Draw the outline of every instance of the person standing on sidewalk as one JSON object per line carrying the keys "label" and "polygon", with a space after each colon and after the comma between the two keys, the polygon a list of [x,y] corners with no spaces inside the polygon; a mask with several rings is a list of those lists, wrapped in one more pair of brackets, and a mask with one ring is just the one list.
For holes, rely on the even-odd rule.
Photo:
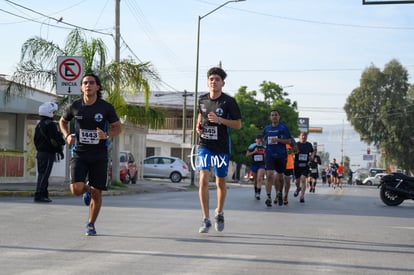
{"label": "person standing on sidewalk", "polygon": [[249,146],[245,156],[251,157],[251,161],[250,170],[252,174],[254,187],[255,197],[258,200],[260,200],[261,188],[264,175],[265,171],[265,162],[264,158],[265,152],[265,148],[263,145],[262,135],[257,135],[254,143]]}
{"label": "person standing on sidewalk", "polygon": [[38,173],[36,189],[34,197],[34,202],[43,202],[48,203],[53,201],[49,197],[48,187],[49,185],[49,179],[53,166],[54,162],[64,158],[63,147],[65,145],[65,141],[59,131],[57,126],[52,119],[55,113],[58,109],[58,104],[51,102],[46,102],[39,106],[39,115],[41,119],[35,129],[34,142],[37,152],[36,158],[37,160],[37,169]]}
{"label": "person standing on sidewalk", "polygon": [[228,171],[229,164],[230,144],[229,128],[237,129],[241,129],[241,113],[238,105],[234,98],[224,93],[222,89],[225,84],[226,72],[222,69],[218,67],[213,67],[207,71],[207,81],[209,92],[201,96],[198,100],[198,107],[197,132],[199,136],[198,161],[200,173],[199,188],[199,197],[202,213],[202,225],[199,230],[199,233],[208,233],[211,226],[211,222],[209,216],[209,189],[208,189],[211,167],[214,167],[215,176],[217,191],[217,206],[215,210],[215,229],[218,231],[224,231],[224,216],[223,212],[227,189],[226,184],[226,178]]}
{"label": "person standing on sidewalk", "polygon": [[[102,99],[102,89],[100,80],[95,74],[85,74],[81,81],[81,86],[82,98],[74,102],[66,109],[59,122],[61,131],[65,137],[67,143],[73,145],[72,150],[72,158],[70,162],[70,189],[73,195],[79,196],[83,194],[84,203],[89,207],[89,216],[86,228],[86,235],[96,235],[95,223],[97,219],[102,203],[102,191],[107,189],[108,148],[109,144],[109,139],[121,133],[121,124],[113,106],[109,103]],[[68,132],[68,123],[74,118],[74,134]]]}
{"label": "person standing on sidewalk", "polygon": [[272,110],[270,113],[271,124],[265,126],[263,133],[263,137],[266,146],[265,159],[266,181],[266,188],[267,198],[265,202],[266,206],[270,207],[272,206],[271,193],[273,183],[274,183],[277,199],[279,206],[283,205],[282,191],[284,183],[284,174],[286,167],[287,155],[286,144],[292,144],[292,138],[287,125],[280,121],[280,113],[276,110]]}

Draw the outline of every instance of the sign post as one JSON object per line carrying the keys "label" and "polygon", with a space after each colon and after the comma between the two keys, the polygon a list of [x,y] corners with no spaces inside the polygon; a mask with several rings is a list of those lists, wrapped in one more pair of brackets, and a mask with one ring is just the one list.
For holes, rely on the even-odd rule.
{"label": "sign post", "polygon": [[83,57],[73,56],[72,57],[68,56],[60,56],[57,60],[57,71],[56,90],[56,94],[61,95],[80,95],[81,93],[80,86],[81,88],[81,79],[83,75]]}
{"label": "sign post", "polygon": [[304,132],[308,133],[309,131],[309,118],[301,117],[299,117],[298,120],[298,127],[300,132]]}
{"label": "sign post", "polygon": [[[83,76],[83,57],[71,56],[59,56],[57,59],[57,67],[56,90],[56,94],[61,95],[68,95],[69,105],[71,104],[72,100],[72,95],[81,95],[81,80]],[[69,159],[70,149],[68,145],[66,147],[66,171],[69,171]],[[66,172],[65,181],[69,183],[69,176]],[[68,124],[68,133],[70,133],[70,124]]]}

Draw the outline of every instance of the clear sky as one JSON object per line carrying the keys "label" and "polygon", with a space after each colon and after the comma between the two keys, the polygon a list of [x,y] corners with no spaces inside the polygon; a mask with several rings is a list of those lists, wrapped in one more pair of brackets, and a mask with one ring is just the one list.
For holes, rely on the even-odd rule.
{"label": "clear sky", "polygon": [[[241,86],[247,86],[248,90],[258,90],[261,81],[271,81],[283,86],[291,99],[298,102],[300,117],[310,117],[310,126],[347,123],[343,108],[347,96],[358,86],[362,71],[372,64],[382,69],[391,59],[397,59],[409,72],[411,84],[414,73],[414,4],[392,5],[362,5],[362,0],[248,0],[243,2],[230,3],[202,19],[200,35],[200,63],[199,92],[206,91],[206,72],[209,67],[222,63],[222,67],[228,72],[225,91],[233,95]],[[198,16],[203,16],[227,1],[218,0],[121,0],[121,57],[136,56],[143,62],[151,62],[163,80],[162,84],[152,88],[157,91],[194,91],[195,84],[196,45]],[[19,61],[21,47],[24,41],[34,36],[39,36],[63,46],[65,38],[72,28],[62,22],[101,32],[85,32],[89,36],[103,39],[108,47],[109,59],[113,58],[114,52],[113,38],[115,17],[115,0],[76,0],[72,1],[22,0],[9,1],[1,0],[0,5],[0,26],[2,37],[0,74],[10,75]],[[61,24],[54,20],[62,17]]]}

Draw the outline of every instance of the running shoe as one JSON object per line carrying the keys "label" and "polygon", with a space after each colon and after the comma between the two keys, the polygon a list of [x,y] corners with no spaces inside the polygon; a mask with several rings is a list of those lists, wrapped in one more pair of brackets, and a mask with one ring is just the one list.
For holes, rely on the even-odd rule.
{"label": "running shoe", "polygon": [[277,196],[278,200],[279,207],[280,206],[284,205],[283,204],[282,192],[278,192]]}
{"label": "running shoe", "polygon": [[85,192],[83,195],[83,200],[86,206],[89,206],[91,201],[91,196],[90,192]]}
{"label": "running shoe", "polygon": [[256,193],[255,196],[256,199],[259,200],[260,200],[260,193]]}
{"label": "running shoe", "polygon": [[283,204],[286,205],[288,204],[288,197],[286,194],[283,199]]}
{"label": "running shoe", "polygon": [[202,225],[199,229],[199,233],[208,233],[211,226],[211,222],[210,219],[206,218],[202,221]]}
{"label": "running shoe", "polygon": [[265,203],[267,207],[271,207],[272,205],[271,199],[269,198],[267,198],[265,202]]}
{"label": "running shoe", "polygon": [[300,191],[301,191],[301,189],[299,186],[294,193],[294,197],[297,197],[298,196]]}
{"label": "running shoe", "polygon": [[224,214],[222,213],[216,213],[215,218],[215,230],[221,232],[224,230]]}
{"label": "running shoe", "polygon": [[303,203],[305,202],[303,194],[300,198],[300,202]]}
{"label": "running shoe", "polygon": [[86,227],[86,231],[85,235],[89,236],[93,236],[97,234],[96,233],[95,227],[93,223],[87,223]]}

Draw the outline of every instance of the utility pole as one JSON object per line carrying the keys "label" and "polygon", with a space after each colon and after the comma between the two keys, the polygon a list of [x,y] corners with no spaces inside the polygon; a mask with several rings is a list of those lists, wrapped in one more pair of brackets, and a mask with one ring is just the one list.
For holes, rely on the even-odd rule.
{"label": "utility pole", "polygon": [[343,119],[342,128],[341,144],[341,161],[343,164],[344,160],[344,121]]}
{"label": "utility pole", "polygon": [[167,93],[155,93],[154,95],[155,97],[159,97],[168,95],[172,95],[178,93],[180,93],[183,98],[182,120],[182,135],[181,154],[181,159],[185,161],[185,148],[186,136],[187,122],[186,124],[187,118],[186,119],[187,113],[187,98],[188,96],[192,96],[194,95],[186,90],[185,89],[183,93],[179,92]]}
{"label": "utility pole", "polygon": [[186,137],[185,139],[186,131],[186,117],[187,99],[187,90],[184,90],[183,99],[183,103],[182,122],[182,136],[181,155],[181,159],[184,160],[185,160],[185,148],[184,148]]}
{"label": "utility pole", "polygon": [[115,62],[119,62],[120,60],[120,0],[115,0]]}
{"label": "utility pole", "polygon": [[[119,136],[114,136],[112,144],[112,179],[120,182],[119,157]],[[115,0],[115,63],[119,63],[120,59],[120,0]],[[120,86],[119,80],[120,76],[118,74],[115,78],[115,85],[114,87],[116,92],[119,92]]]}

